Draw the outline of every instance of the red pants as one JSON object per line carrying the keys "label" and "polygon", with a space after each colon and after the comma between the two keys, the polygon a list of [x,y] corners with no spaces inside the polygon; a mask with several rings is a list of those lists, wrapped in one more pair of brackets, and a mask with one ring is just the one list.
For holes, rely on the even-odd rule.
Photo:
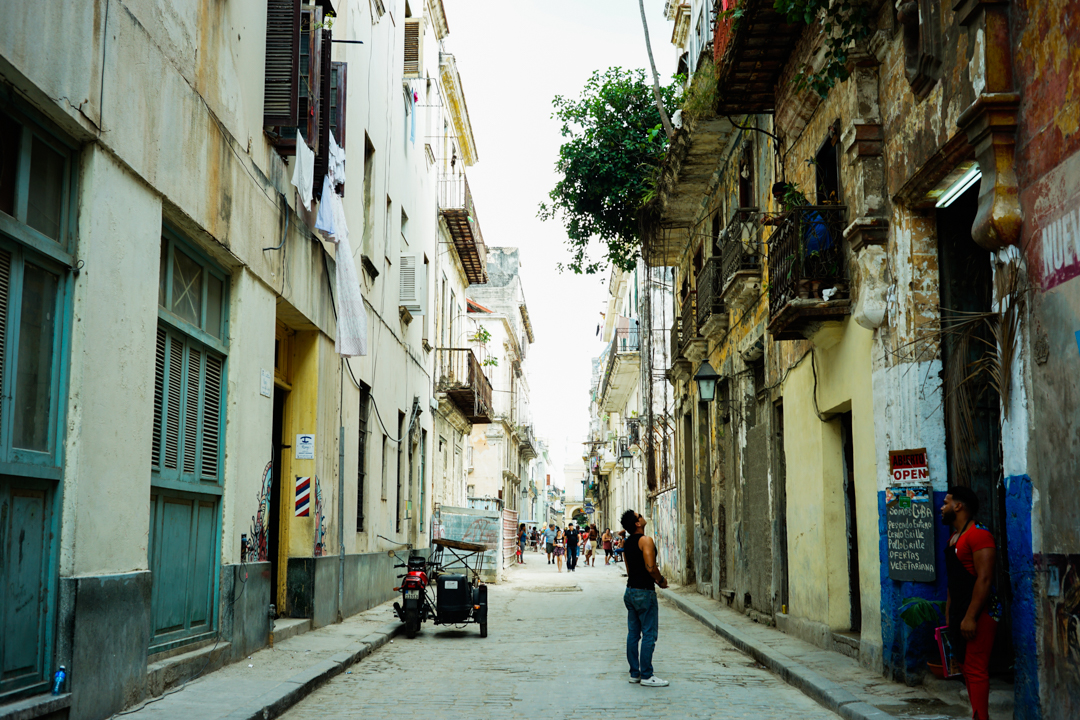
{"label": "red pants", "polygon": [[988,665],[998,623],[984,611],[977,620],[975,639],[967,641],[964,659],[961,668],[967,687],[974,717],[978,720],[989,720],[988,708],[989,678]]}

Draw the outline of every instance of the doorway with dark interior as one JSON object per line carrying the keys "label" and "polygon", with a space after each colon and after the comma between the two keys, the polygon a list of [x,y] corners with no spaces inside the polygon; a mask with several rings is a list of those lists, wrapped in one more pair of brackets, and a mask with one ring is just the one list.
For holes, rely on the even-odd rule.
{"label": "doorway with dark interior", "polygon": [[280,537],[281,527],[281,505],[283,494],[282,483],[284,454],[291,446],[284,443],[284,421],[285,407],[288,391],[280,387],[275,387],[273,396],[271,482],[268,525],[267,530],[267,556],[271,565],[270,603],[274,605],[278,615],[283,615],[286,611],[283,594],[279,592],[279,585],[286,570],[285,562],[282,562]]}
{"label": "doorway with dark interior", "polygon": [[847,561],[850,607],[849,632],[856,635],[861,634],[861,620],[862,612],[858,549],[858,534],[853,452],[852,415],[850,411],[839,414],[843,456],[843,474],[846,529]]}
{"label": "doorway with dark interior", "polygon": [[980,500],[980,509],[976,519],[992,533],[997,546],[994,587],[1004,608],[991,657],[991,672],[1008,673],[1012,665],[1008,547],[1004,485],[1002,481],[1000,398],[993,379],[980,363],[995,340],[984,318],[989,318],[993,307],[993,269],[990,253],[977,245],[970,234],[977,213],[979,184],[977,184],[937,211],[939,277],[943,328],[941,347],[943,368],[946,448],[949,486],[958,485],[972,488]]}

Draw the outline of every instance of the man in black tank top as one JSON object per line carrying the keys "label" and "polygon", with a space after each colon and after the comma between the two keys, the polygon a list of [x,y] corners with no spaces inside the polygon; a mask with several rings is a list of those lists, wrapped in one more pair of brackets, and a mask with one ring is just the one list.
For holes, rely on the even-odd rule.
{"label": "man in black tank top", "polygon": [[621,516],[621,523],[629,534],[624,544],[624,557],[627,574],[627,588],[624,594],[624,603],[628,612],[627,658],[630,668],[630,683],[638,683],[647,687],[663,687],[670,683],[653,674],[652,657],[658,634],[658,605],[655,590],[656,584],[665,589],[669,584],[658,569],[655,544],[651,537],[644,535],[645,519],[633,510],[628,510]]}

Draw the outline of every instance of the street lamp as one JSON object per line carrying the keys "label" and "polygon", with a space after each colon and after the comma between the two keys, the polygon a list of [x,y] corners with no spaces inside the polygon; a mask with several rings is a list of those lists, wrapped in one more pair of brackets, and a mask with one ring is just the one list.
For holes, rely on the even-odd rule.
{"label": "street lamp", "polygon": [[624,446],[622,449],[619,460],[622,468],[625,470],[629,470],[632,465],[633,457],[628,447]]}
{"label": "street lamp", "polygon": [[694,377],[698,385],[698,391],[699,399],[704,402],[712,402],[715,396],[716,383],[720,376],[707,361],[703,361]]}

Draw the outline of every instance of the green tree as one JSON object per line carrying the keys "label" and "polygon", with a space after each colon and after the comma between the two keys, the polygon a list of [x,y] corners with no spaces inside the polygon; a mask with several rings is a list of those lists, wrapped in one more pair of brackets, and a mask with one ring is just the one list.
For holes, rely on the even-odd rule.
{"label": "green tree", "polygon": [[[550,202],[540,205],[539,216],[542,220],[560,219],[564,225],[571,254],[570,262],[559,267],[577,273],[592,274],[602,270],[608,262],[625,270],[632,270],[640,251],[640,239],[637,212],[653,189],[668,143],[645,71],[612,67],[605,71],[595,71],[585,85],[579,98],[555,97],[553,117],[562,122],[561,133],[564,139],[555,168],[562,178],[549,194]],[[681,83],[677,77],[670,85],[661,89],[664,106],[675,107]],[[606,244],[603,259],[590,259],[587,246],[594,238]]]}

